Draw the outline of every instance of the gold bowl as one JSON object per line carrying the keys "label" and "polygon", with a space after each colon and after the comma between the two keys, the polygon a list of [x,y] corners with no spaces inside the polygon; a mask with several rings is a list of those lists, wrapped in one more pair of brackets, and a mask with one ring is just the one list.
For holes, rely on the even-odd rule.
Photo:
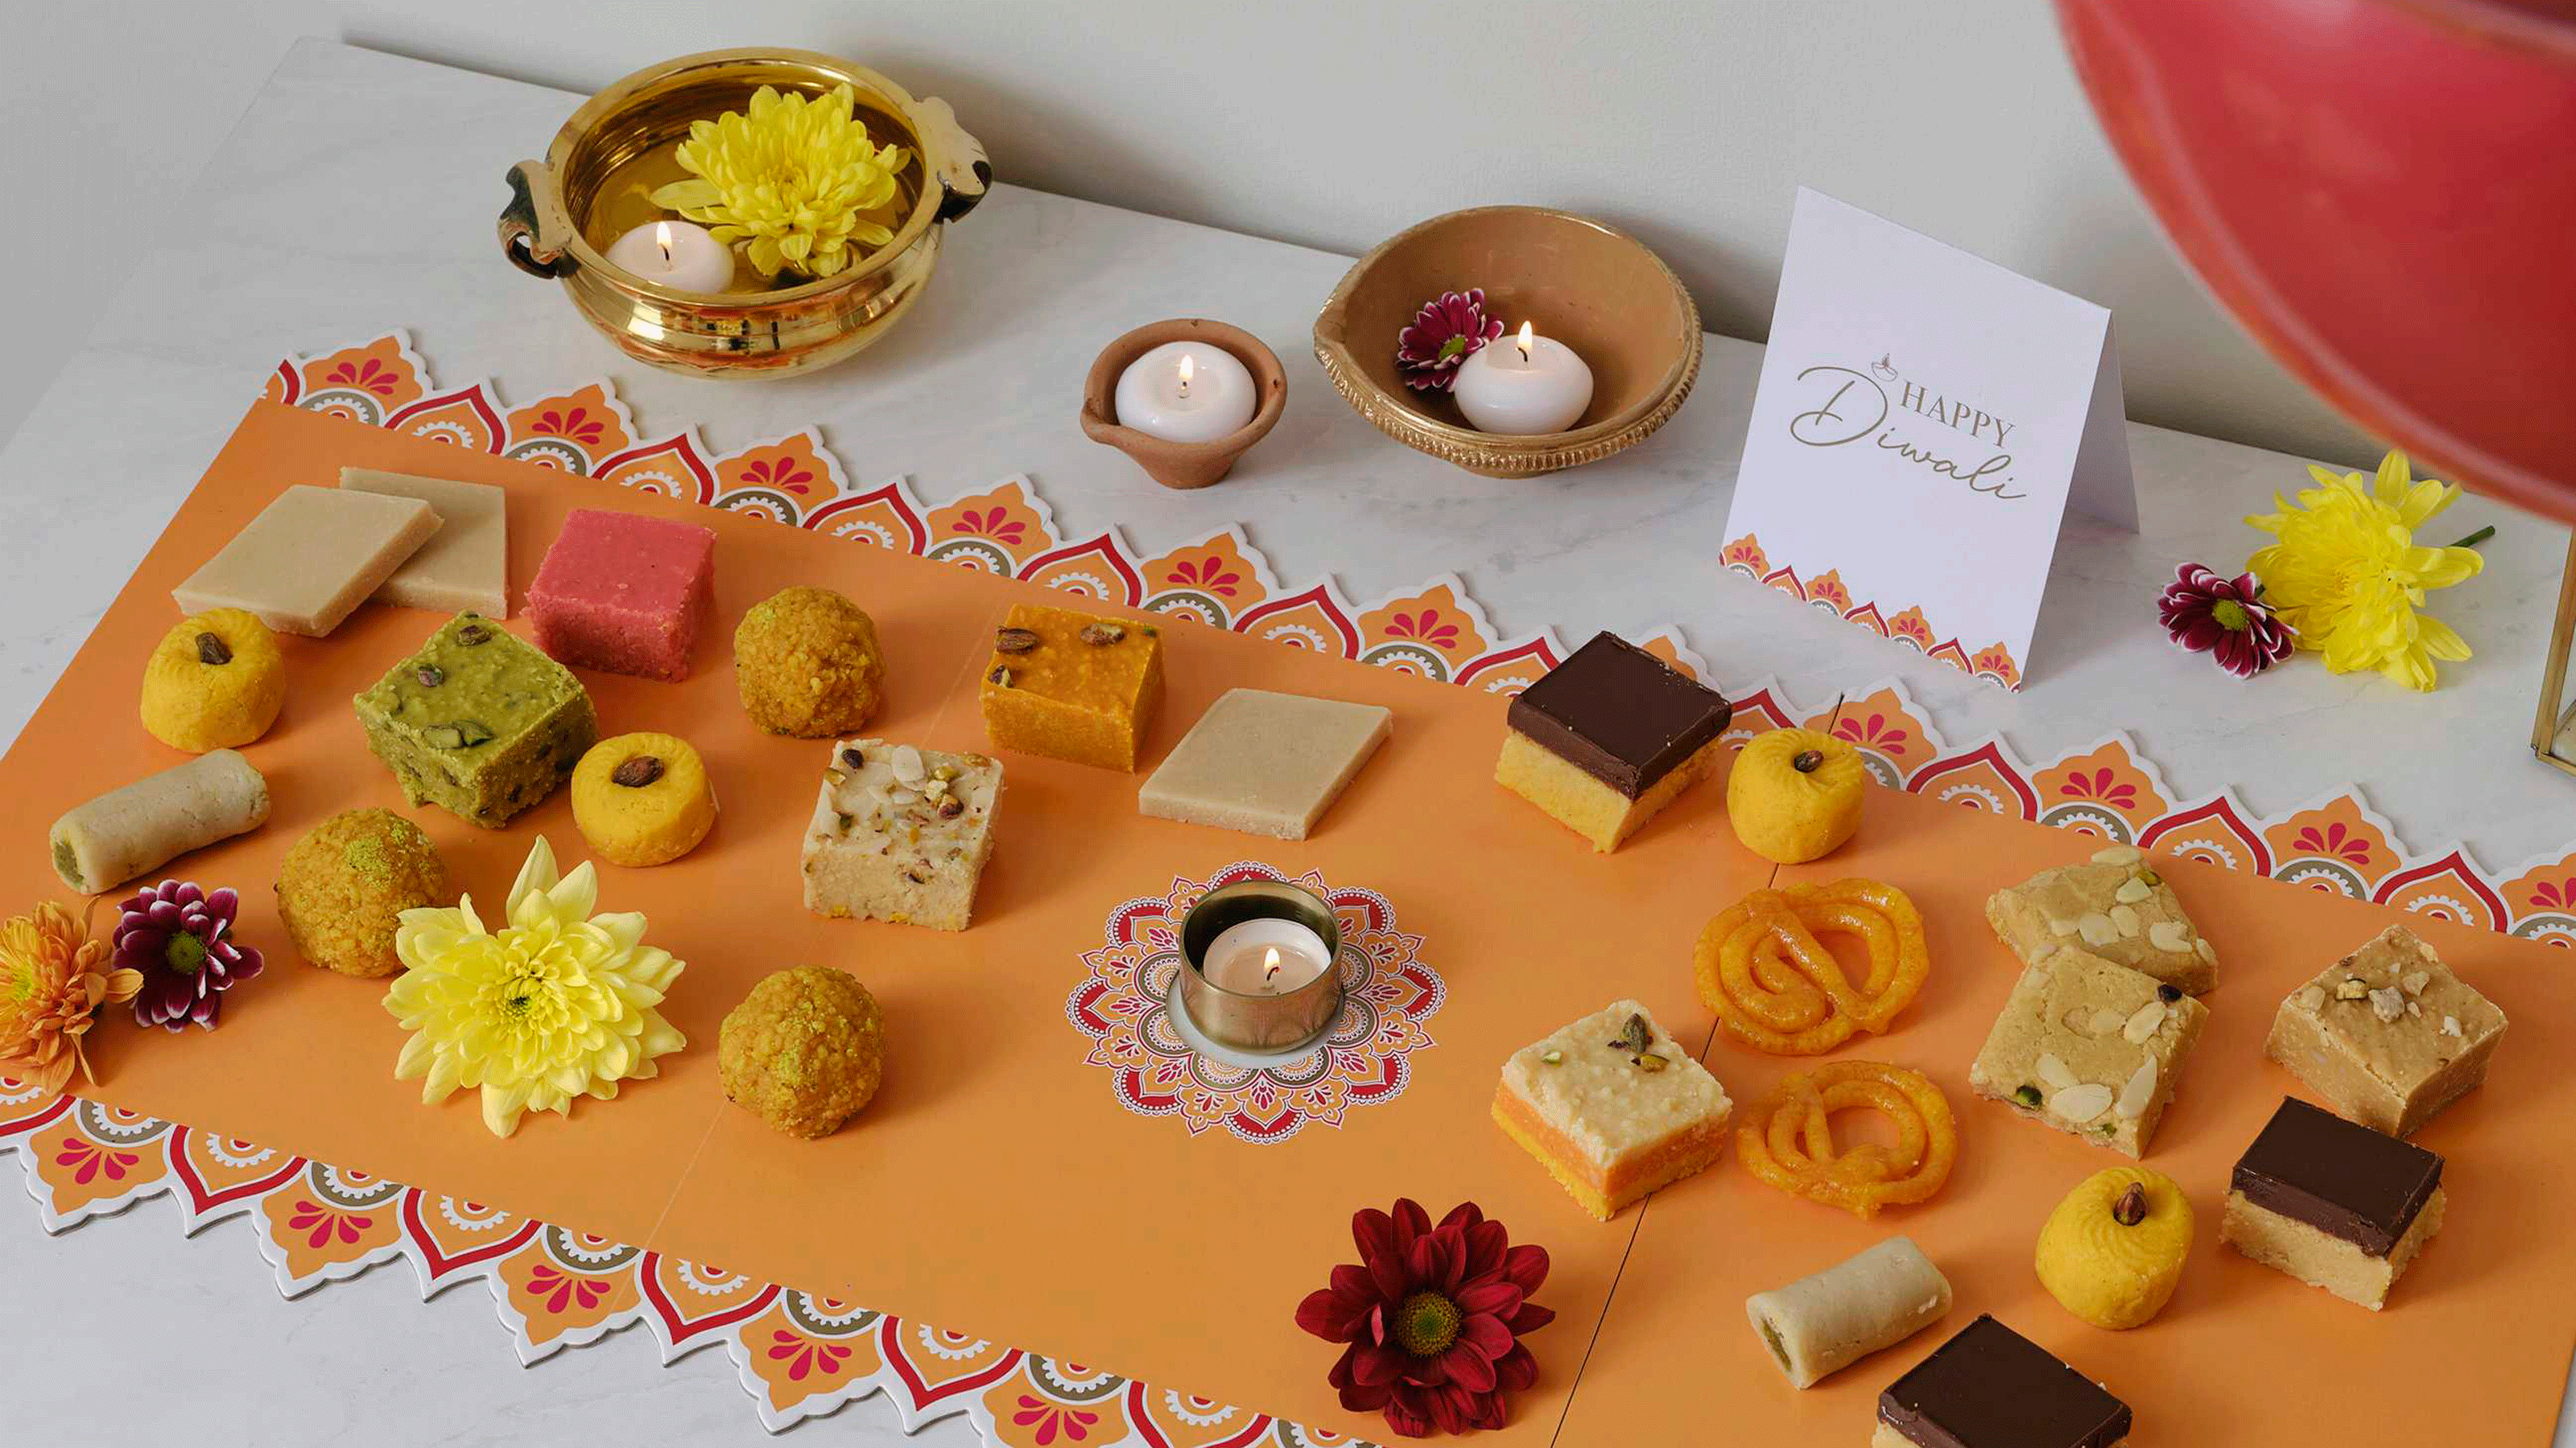
{"label": "gold bowl", "polygon": [[[816,52],[735,48],[686,56],[636,72],[599,92],[567,119],[542,161],[524,160],[509,170],[512,199],[499,217],[499,239],[507,259],[530,275],[559,280],[579,313],[630,356],[657,367],[692,375],[783,376],[817,369],[852,355],[885,335],[917,299],[935,269],[945,224],[964,216],[984,196],[993,173],[984,152],[941,99],[917,99],[875,71]],[[756,275],[737,268],[753,285],[719,293],[688,292],[651,282],[606,260],[606,248],[629,228],[670,215],[646,200],[646,192],[685,175],[671,155],[693,122],[744,108],[760,85],[817,97],[848,84],[872,139],[902,145],[909,155],[887,224],[895,235],[861,262],[831,277],[763,290]]]}
{"label": "gold bowl", "polygon": [[[1490,205],[1427,219],[1383,242],[1352,266],[1318,315],[1313,334],[1315,354],[1337,390],[1363,418],[1406,445],[1482,476],[1528,476],[1597,461],[1644,440],[1673,415],[1690,394],[1702,358],[1702,331],[1690,293],[1659,257],[1629,234],[1589,218],[1539,207]],[[1398,335],[1423,303],[1448,292],[1479,287],[1485,291],[1487,312],[1515,330],[1525,320],[1582,356],[1594,375],[1593,399],[1575,427],[1556,433],[1518,436],[1484,433],[1468,424],[1446,392],[1416,392],[1401,380],[1395,359]]]}

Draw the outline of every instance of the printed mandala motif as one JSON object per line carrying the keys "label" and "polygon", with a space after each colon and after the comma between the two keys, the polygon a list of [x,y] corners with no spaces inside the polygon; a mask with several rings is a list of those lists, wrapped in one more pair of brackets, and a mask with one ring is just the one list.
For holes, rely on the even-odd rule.
{"label": "printed mandala motif", "polygon": [[1247,1142],[1282,1142],[1313,1122],[1338,1127],[1348,1109],[1395,1098],[1410,1082],[1409,1054],[1434,1043],[1424,1024],[1446,999],[1440,975],[1418,957],[1423,938],[1398,930],[1391,902],[1371,890],[1330,886],[1314,871],[1292,879],[1329,901],[1342,927],[1345,1000],[1341,1015],[1323,1041],[1296,1061],[1255,1070],[1201,1056],[1182,1040],[1174,1026],[1181,920],[1207,890],[1249,879],[1291,880],[1267,864],[1232,864],[1204,883],[1176,877],[1166,895],[1132,898],[1110,913],[1103,946],[1082,954],[1087,976],[1066,1001],[1067,1018],[1093,1041],[1086,1063],[1109,1068],[1119,1103],[1142,1116],[1178,1115],[1192,1137],[1219,1126]]}

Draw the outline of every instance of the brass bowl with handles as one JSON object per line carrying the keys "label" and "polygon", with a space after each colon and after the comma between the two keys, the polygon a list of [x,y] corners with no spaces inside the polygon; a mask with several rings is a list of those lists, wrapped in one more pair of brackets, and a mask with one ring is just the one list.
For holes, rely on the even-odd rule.
{"label": "brass bowl with handles", "polygon": [[[992,169],[981,144],[960,127],[946,101],[916,98],[876,71],[816,52],[750,47],[698,53],[643,69],[605,88],[575,111],[555,136],[544,161],[522,160],[507,173],[512,197],[499,218],[498,235],[505,257],[531,276],[557,280],[582,316],[631,357],[666,370],[698,376],[775,377],[812,371],[851,356],[887,334],[917,299],[935,270],[946,224],[967,215],[991,185]],[[759,86],[819,97],[846,83],[873,140],[906,148],[887,242],[835,276],[762,290],[693,293],[657,284],[607,261],[605,250],[627,228],[666,214],[642,199],[652,187],[684,176],[670,154],[694,121],[745,108]]]}

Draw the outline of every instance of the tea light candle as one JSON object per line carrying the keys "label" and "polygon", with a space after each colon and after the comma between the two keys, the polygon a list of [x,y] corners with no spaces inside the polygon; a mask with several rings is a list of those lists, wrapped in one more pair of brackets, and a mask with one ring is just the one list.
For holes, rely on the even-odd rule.
{"label": "tea light candle", "polygon": [[1505,435],[1531,435],[1565,431],[1581,417],[1591,400],[1594,382],[1588,365],[1570,349],[1555,340],[1534,335],[1531,324],[1523,322],[1516,337],[1507,337],[1480,348],[1460,365],[1451,394],[1471,425],[1483,432]]}
{"label": "tea light candle", "polygon": [[1117,423],[1152,437],[1176,443],[1215,442],[1242,430],[1252,419],[1259,398],[1249,369],[1231,353],[1206,343],[1175,341],[1152,348],[1121,372],[1113,397]]}
{"label": "tea light candle", "polygon": [[608,261],[648,281],[683,291],[707,293],[723,292],[730,284],[734,274],[734,254],[703,228],[684,221],[663,220],[636,227],[619,238],[606,252]]}
{"label": "tea light candle", "polygon": [[1237,995],[1283,995],[1301,989],[1320,977],[1330,964],[1326,946],[1316,932],[1290,919],[1263,918],[1244,921],[1220,933],[1206,950],[1202,974],[1209,983]]}

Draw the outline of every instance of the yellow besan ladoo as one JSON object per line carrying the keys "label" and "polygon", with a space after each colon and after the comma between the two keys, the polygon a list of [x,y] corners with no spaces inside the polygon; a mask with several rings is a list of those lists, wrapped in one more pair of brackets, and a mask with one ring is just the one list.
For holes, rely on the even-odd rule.
{"label": "yellow besan ladoo", "polygon": [[148,659],[140,697],[140,720],[153,736],[173,748],[199,753],[249,744],[265,734],[279,715],[284,695],[284,658],[272,632],[257,616],[238,608],[219,608],[185,618],[167,632]]}
{"label": "yellow besan ladoo", "polygon": [[1729,777],[1727,807],[1737,837],[1751,851],[1778,864],[1799,864],[1820,858],[1846,843],[1859,828],[1868,774],[1854,747],[1819,731],[1785,727],[1758,734],[1740,750]]}
{"label": "yellow besan ladoo", "polygon": [[2035,1250],[2035,1268],[2044,1287],[2071,1313],[2095,1326],[2114,1331],[2139,1327],[2154,1318],[2172,1297],[2195,1234],[2193,1216],[2187,1199],[2173,1179],[2140,1165],[2104,1169],[2083,1181],[2061,1201],[2040,1231]]}

